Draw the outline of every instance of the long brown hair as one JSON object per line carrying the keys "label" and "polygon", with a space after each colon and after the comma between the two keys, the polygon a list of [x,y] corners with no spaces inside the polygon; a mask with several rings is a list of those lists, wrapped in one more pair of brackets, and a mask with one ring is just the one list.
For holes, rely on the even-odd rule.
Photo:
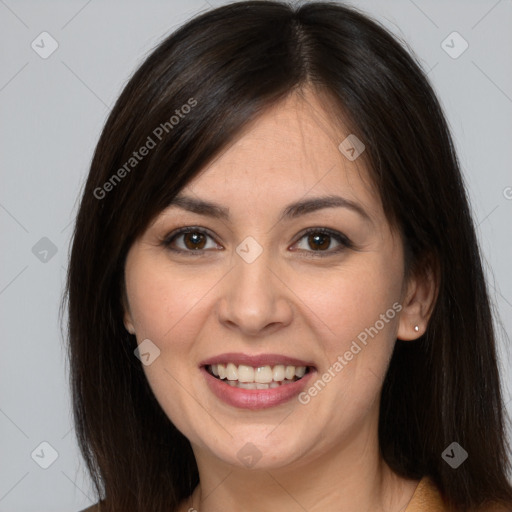
{"label": "long brown hair", "polygon": [[[455,150],[443,112],[424,72],[414,57],[377,22],[353,8],[330,2],[310,2],[296,7],[275,1],[246,1],[219,7],[192,19],[158,45],[129,80],[107,120],[94,154],[74,229],[65,299],[68,307],[70,376],[77,440],[105,512],[172,511],[198,484],[198,471],[189,441],[173,426],[152,394],[139,360],[134,355],[136,340],[123,326],[124,261],[129,248],[151,222],[189,181],[231,142],[252,119],[293,92],[309,85],[334,103],[333,119],[341,119],[366,146],[363,156],[381,198],[387,220],[403,234],[408,271],[433,270],[440,288],[426,333],[414,342],[397,342],[382,391],[379,434],[382,457],[397,474],[414,478],[430,475],[450,502],[462,511],[490,500],[512,503],[512,490],[507,478],[509,464],[491,310],[475,230]],[[454,471],[440,455],[454,440],[468,452],[469,458]],[[154,144],[144,157],[135,158],[133,152],[150,145]]]}

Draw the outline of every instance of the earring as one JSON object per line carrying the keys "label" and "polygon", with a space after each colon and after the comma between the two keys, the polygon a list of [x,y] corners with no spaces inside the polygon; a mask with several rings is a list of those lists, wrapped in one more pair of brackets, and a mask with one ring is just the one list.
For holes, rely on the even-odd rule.
{"label": "earring", "polygon": [[419,331],[419,327],[417,324],[414,328],[414,329],[417,333]]}

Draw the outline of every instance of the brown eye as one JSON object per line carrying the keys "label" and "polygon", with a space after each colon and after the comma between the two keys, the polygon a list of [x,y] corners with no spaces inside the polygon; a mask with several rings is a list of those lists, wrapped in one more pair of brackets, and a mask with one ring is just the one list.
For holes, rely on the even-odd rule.
{"label": "brown eye", "polygon": [[197,232],[190,232],[186,233],[183,233],[183,240],[187,248],[192,250],[203,249],[204,247],[206,238],[204,234]]}
{"label": "brown eye", "polygon": [[165,238],[162,243],[165,247],[172,251],[180,253],[186,253],[200,255],[204,250],[220,247],[214,243],[209,247],[207,247],[208,239],[213,240],[213,237],[203,229],[192,227],[184,227],[172,233]]}
{"label": "brown eye", "polygon": [[321,233],[319,234],[312,234],[308,235],[308,242],[309,246],[315,250],[321,250],[328,249],[330,244],[330,236]]}
{"label": "brown eye", "polygon": [[[209,249],[222,249],[208,232],[201,228],[197,228],[193,226],[180,228],[180,229],[168,235],[162,242],[165,247],[174,252],[199,256],[205,251]],[[311,228],[305,232],[299,240],[307,239],[305,248],[300,248],[301,252],[308,253],[315,253],[309,255],[322,257],[336,254],[347,248],[352,248],[353,244],[346,236],[341,233],[324,228]],[[207,247],[208,239],[212,240],[213,246]],[[331,246],[333,241],[339,245],[333,249]]]}
{"label": "brown eye", "polygon": [[[346,236],[341,233],[324,228],[311,228],[302,235],[299,241],[306,239],[305,247],[299,248],[302,251],[306,253],[318,253],[313,255],[322,257],[332,255],[340,252],[347,248],[352,248],[353,244]],[[333,241],[339,245],[333,249],[331,246]]]}

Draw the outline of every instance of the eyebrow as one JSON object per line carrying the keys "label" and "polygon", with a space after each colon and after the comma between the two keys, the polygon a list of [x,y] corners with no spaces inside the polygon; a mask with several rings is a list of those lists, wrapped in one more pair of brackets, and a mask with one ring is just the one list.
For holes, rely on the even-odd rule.
{"label": "eyebrow", "polygon": [[[302,199],[286,206],[280,214],[279,221],[294,219],[322,209],[343,207],[357,213],[367,221],[372,222],[371,218],[361,205],[355,202],[340,196],[332,195]],[[169,203],[168,207],[178,207],[193,213],[223,220],[229,220],[229,209],[221,205],[214,202],[199,199],[181,194],[179,194]]]}

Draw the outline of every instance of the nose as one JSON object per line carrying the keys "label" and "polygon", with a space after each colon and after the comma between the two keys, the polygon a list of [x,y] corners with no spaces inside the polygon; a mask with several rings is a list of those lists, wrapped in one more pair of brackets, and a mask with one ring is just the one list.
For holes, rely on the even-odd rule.
{"label": "nose", "polygon": [[293,293],[286,284],[286,279],[278,264],[272,262],[270,251],[264,250],[252,263],[234,253],[234,267],[225,278],[217,308],[219,321],[225,326],[231,329],[238,330],[239,334],[251,337],[266,335],[270,334],[290,324],[293,317],[292,297]]}

